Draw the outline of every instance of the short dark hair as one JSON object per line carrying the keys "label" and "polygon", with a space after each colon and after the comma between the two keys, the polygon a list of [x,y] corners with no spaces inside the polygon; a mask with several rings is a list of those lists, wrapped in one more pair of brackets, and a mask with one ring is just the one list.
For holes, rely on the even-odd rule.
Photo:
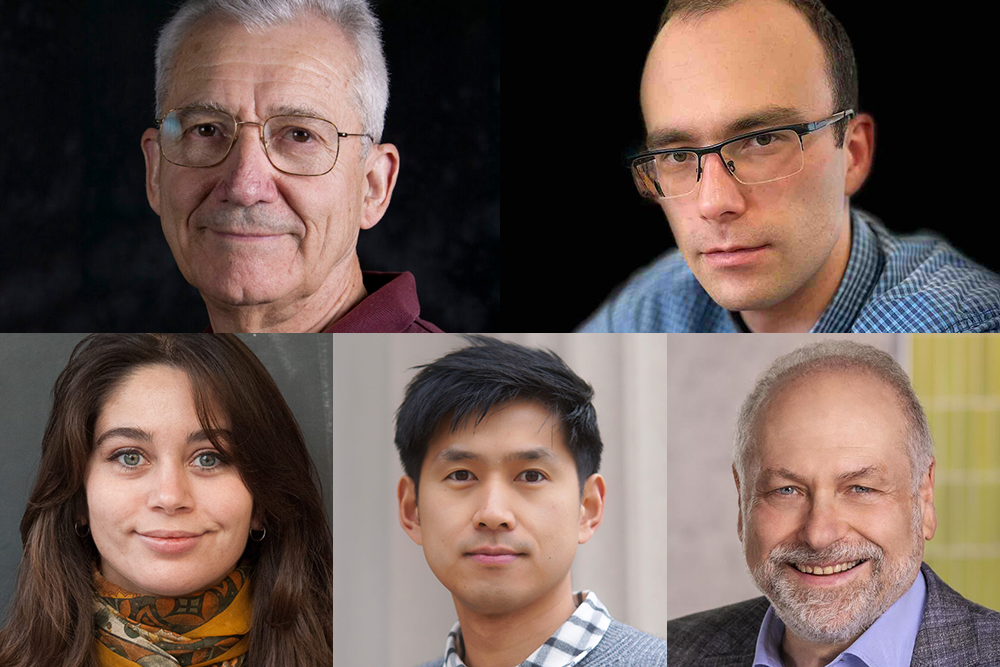
{"label": "short dark hair", "polygon": [[[844,27],[820,0],[784,0],[806,18],[820,42],[825,55],[827,75],[833,96],[834,106],[831,113],[850,108],[859,113],[859,89],[857,64],[851,42]],[[683,19],[696,19],[716,10],[723,9],[734,4],[740,0],[668,0],[660,22],[658,33],[670,18],[675,15]],[[834,124],[835,146],[842,147],[848,122]]]}
{"label": "short dark hair", "polygon": [[404,469],[418,487],[421,468],[431,439],[443,419],[450,417],[451,429],[456,430],[474,416],[477,426],[491,409],[519,400],[533,400],[549,410],[560,422],[570,451],[574,459],[581,488],[588,477],[598,471],[603,447],[592,401],[594,390],[551,350],[532,348],[479,335],[464,337],[471,345],[450,353],[431,363],[415,367],[422,369],[407,385],[404,398],[397,412],[395,442]]}

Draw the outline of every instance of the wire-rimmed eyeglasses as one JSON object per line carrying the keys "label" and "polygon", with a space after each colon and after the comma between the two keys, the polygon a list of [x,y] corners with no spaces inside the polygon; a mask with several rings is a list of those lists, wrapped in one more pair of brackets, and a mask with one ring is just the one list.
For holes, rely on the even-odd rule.
{"label": "wire-rimmed eyeglasses", "polygon": [[694,190],[703,172],[702,160],[705,155],[717,154],[731,175],[740,183],[750,185],[772,182],[797,174],[804,167],[804,146],[802,137],[845,119],[851,119],[855,114],[854,109],[846,109],[819,121],[775,127],[740,135],[714,145],[700,148],[659,149],[643,152],[628,159],[635,184],[642,196],[668,199],[686,195]]}
{"label": "wire-rimmed eyeglasses", "polygon": [[330,172],[336,163],[339,152],[339,138],[361,136],[374,140],[369,134],[341,133],[333,123],[322,118],[303,115],[275,115],[260,123],[249,121],[238,121],[229,113],[221,110],[201,107],[173,108],[161,118],[154,121],[159,133],[159,143],[162,155],[167,161],[179,166],[201,168],[216,166],[226,159],[237,139],[241,125],[254,125],[260,127],[259,136],[266,155],[273,166],[281,172],[292,175],[317,176]]}

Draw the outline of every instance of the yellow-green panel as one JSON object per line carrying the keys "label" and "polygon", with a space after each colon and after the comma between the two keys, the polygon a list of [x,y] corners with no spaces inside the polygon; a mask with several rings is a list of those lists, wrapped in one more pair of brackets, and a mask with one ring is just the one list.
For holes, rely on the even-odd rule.
{"label": "yellow-green panel", "polygon": [[1000,335],[912,335],[910,364],[914,389],[924,404],[935,445],[937,480],[935,495],[938,529],[934,540],[927,544],[926,560],[948,583],[970,599],[993,609],[1000,609]]}

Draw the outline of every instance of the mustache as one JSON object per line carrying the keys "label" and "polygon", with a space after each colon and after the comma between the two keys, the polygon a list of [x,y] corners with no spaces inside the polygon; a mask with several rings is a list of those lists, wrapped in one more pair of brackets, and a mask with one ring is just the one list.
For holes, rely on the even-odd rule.
{"label": "mustache", "polygon": [[872,560],[874,564],[880,564],[884,559],[884,550],[870,542],[853,543],[847,542],[837,542],[822,550],[816,550],[803,544],[787,545],[779,545],[770,552],[767,560],[774,565],[780,565],[788,563],[814,563],[847,562],[857,560]]}
{"label": "mustache", "polygon": [[253,235],[271,235],[289,233],[299,228],[297,222],[266,207],[255,205],[250,207],[233,207],[218,209],[199,217],[195,222],[197,227],[206,227],[213,231],[230,234]]}

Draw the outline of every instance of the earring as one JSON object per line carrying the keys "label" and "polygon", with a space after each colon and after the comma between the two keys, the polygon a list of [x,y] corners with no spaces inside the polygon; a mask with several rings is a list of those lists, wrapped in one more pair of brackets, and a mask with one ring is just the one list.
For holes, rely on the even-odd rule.
{"label": "earring", "polygon": [[[83,538],[87,537],[90,533],[90,527],[86,524],[81,524],[78,522],[76,522],[74,528],[76,533],[79,537]],[[82,525],[83,530],[81,533],[81,526]]]}
{"label": "earring", "polygon": [[254,529],[250,528],[250,539],[256,542],[262,542],[266,534],[266,526],[260,530],[259,537],[255,535]]}

